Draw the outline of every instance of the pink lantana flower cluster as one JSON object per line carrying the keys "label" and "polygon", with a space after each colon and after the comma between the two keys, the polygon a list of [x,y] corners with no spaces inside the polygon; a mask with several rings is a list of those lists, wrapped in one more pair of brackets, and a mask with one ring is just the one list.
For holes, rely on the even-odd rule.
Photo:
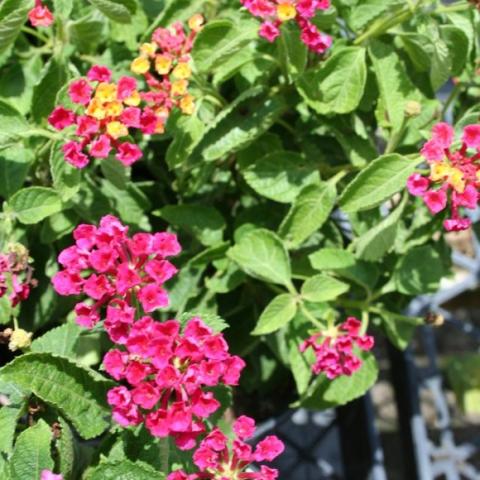
{"label": "pink lantana flower cluster", "polygon": [[431,139],[425,143],[421,151],[422,156],[427,160],[430,170],[428,175],[424,176],[419,173],[412,174],[407,181],[407,188],[412,195],[422,197],[430,212],[434,215],[441,212],[450,204],[450,215],[444,222],[444,226],[447,231],[458,231],[468,229],[471,225],[471,220],[462,216],[460,212],[461,208],[476,209],[479,200],[480,174],[480,124],[467,125],[463,130],[462,141],[460,148],[454,148],[455,133],[453,127],[446,123],[438,123],[433,127]]}
{"label": "pink lantana flower cluster", "polygon": [[368,351],[372,349],[374,345],[374,341],[373,337],[360,334],[361,322],[354,317],[350,317],[340,325],[332,327],[325,331],[316,333],[305,341],[300,347],[300,351],[304,352],[311,347],[315,355],[316,359],[312,367],[312,371],[317,375],[323,373],[331,380],[343,375],[351,376],[355,372],[360,369],[362,362],[360,358],[355,354],[354,348],[357,347],[361,350]]}
{"label": "pink lantana flower cluster", "polygon": [[198,318],[191,319],[182,331],[179,321],[157,322],[148,317],[144,317],[129,326],[128,336],[123,341],[127,350],[116,349],[107,353],[104,359],[105,370],[117,381],[125,381],[128,386],[118,386],[108,392],[108,402],[113,408],[113,418],[123,426],[134,425],[144,422],[151,434],[156,437],[172,436],[179,448],[184,450],[193,448],[196,443],[196,438],[206,430],[205,420],[221,407],[211,388],[221,384],[233,386],[238,384],[240,374],[245,365],[244,361],[239,357],[230,355],[227,344],[222,334],[215,333]]}
{"label": "pink lantana flower cluster", "polygon": [[10,292],[9,299],[12,307],[16,306],[21,302],[27,300],[30,294],[31,288],[36,286],[37,282],[33,277],[33,269],[29,262],[29,252],[22,244],[10,244],[6,253],[0,253],[0,299]]}
{"label": "pink lantana flower cluster", "polygon": [[160,308],[168,306],[168,294],[163,288],[164,283],[177,273],[177,268],[166,259],[179,254],[181,249],[175,234],[163,232],[153,234],[138,233],[129,238],[128,227],[123,225],[116,217],[109,215],[101,219],[99,226],[84,224],[78,226],[73,233],[76,243],[61,252],[58,258],[59,262],[64,268],[55,275],[52,280],[56,292],[62,295],[86,295],[90,301],[82,301],[75,306],[76,322],[90,329],[102,318],[102,311],[106,311],[105,328],[113,342],[126,341],[130,325],[134,320],[137,302],[148,313]]}
{"label": "pink lantana flower cluster", "polygon": [[37,27],[48,27],[53,24],[54,18],[52,12],[43,4],[42,0],[35,0],[35,5],[33,9],[32,8],[28,14],[29,20],[32,26]]}
{"label": "pink lantana flower cluster", "polygon": [[143,99],[151,110],[162,120],[162,129],[173,108],[177,107],[185,114],[192,115],[195,107],[194,98],[188,91],[189,83],[192,73],[190,53],[192,49],[194,39],[203,26],[204,20],[201,14],[196,14],[188,21],[189,33],[184,27],[182,23],[177,22],[168,28],[159,28],[154,31],[150,42],[142,44],[140,48],[140,55],[131,62],[131,71],[139,75],[143,75],[150,91],[142,93]]}
{"label": "pink lantana flower cluster", "polygon": [[231,444],[228,439],[218,428],[214,428],[201,442],[193,457],[194,464],[198,467],[198,472],[189,474],[182,470],[175,471],[168,476],[166,480],[202,480],[207,479],[216,480],[220,479],[237,480],[275,480],[278,476],[278,470],[262,465],[259,472],[250,472],[246,471],[252,462],[270,462],[283,452],[284,444],[275,436],[269,436],[258,443],[255,449],[245,442],[255,434],[255,422],[251,417],[241,416],[235,422],[233,426],[235,438]]}
{"label": "pink lantana flower cluster", "polygon": [[259,34],[272,43],[280,34],[280,27],[282,23],[292,20],[295,20],[301,31],[301,40],[309,49],[318,54],[322,54],[332,45],[332,38],[328,35],[320,31],[311,21],[318,11],[327,10],[330,6],[330,0],[240,0],[243,6],[253,15],[261,19],[263,23],[260,28]]}
{"label": "pink lantana flower cluster", "polygon": [[112,72],[104,66],[95,65],[89,71],[86,78],[81,78],[73,81],[69,86],[68,92],[71,100],[77,106],[75,111],[58,105],[48,118],[49,123],[57,130],[63,130],[74,125],[76,139],[66,142],[63,147],[64,156],[66,161],[77,168],[84,168],[89,164],[92,157],[102,159],[107,158],[113,150],[117,159],[126,166],[130,166],[142,157],[142,152],[136,144],[128,141],[131,131],[139,130],[144,133],[155,133],[160,122],[159,118],[149,110],[140,108],[141,96],[137,89],[137,82],[133,77],[123,76],[117,83],[111,82]]}

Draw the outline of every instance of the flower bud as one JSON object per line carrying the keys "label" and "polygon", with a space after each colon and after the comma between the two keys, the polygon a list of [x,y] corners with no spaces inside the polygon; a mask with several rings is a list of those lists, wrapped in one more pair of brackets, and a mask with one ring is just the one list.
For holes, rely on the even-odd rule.
{"label": "flower bud", "polygon": [[435,327],[439,327],[443,325],[445,321],[443,315],[434,313],[433,312],[429,312],[425,317],[425,324],[430,325]]}
{"label": "flower bud", "polygon": [[419,102],[415,101],[407,101],[405,105],[405,115],[408,117],[415,117],[420,115],[422,110],[421,105]]}
{"label": "flower bud", "polygon": [[22,329],[16,329],[11,333],[9,345],[9,349],[13,352],[19,349],[23,350],[24,349],[30,347],[32,334],[31,332],[28,332]]}

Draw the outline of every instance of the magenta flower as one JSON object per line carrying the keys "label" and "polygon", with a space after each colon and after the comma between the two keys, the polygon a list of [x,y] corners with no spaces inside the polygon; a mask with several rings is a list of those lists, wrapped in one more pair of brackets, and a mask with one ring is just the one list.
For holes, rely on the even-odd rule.
{"label": "magenta flower", "polygon": [[301,40],[312,51],[319,54],[323,54],[331,46],[332,42],[331,37],[320,31],[311,21],[318,11],[327,10],[330,6],[330,0],[240,0],[241,4],[254,16],[261,19],[262,23],[258,34],[272,43],[280,34],[280,27],[282,23],[292,20],[295,20],[301,31]]}
{"label": "magenta flower", "polygon": [[98,228],[93,225],[80,225],[74,231],[75,245],[67,248],[61,252],[58,258],[59,262],[64,268],[55,275],[52,280],[55,290],[61,295],[86,295],[91,301],[79,302],[75,308],[78,323],[89,328],[93,327],[102,317],[102,312],[106,312],[105,327],[114,342],[122,337],[124,328],[134,320],[135,310],[133,306],[137,300],[147,313],[168,306],[168,295],[162,287],[164,283],[177,273],[177,269],[165,258],[179,254],[181,248],[174,234],[166,233],[146,234],[136,234],[132,238],[128,237],[128,227],[124,226],[115,216],[102,217]]}
{"label": "magenta flower", "polygon": [[199,472],[189,474],[181,469],[171,473],[166,480],[192,480],[209,479],[214,480],[218,479],[239,480],[276,480],[278,476],[278,471],[264,465],[260,466],[260,472],[245,472],[251,463],[256,462],[272,461],[284,451],[284,444],[275,436],[268,436],[258,443],[255,449],[244,441],[252,437],[255,431],[255,420],[244,416],[238,418],[233,426],[236,437],[229,448],[229,440],[218,428],[214,428],[200,443],[193,456],[193,461]]}
{"label": "magenta flower", "polygon": [[[208,388],[221,384],[236,385],[245,363],[238,357],[230,355],[227,344],[221,334],[216,334],[199,319],[195,318],[189,321],[182,332],[179,322],[172,320],[162,323],[145,316],[134,323],[132,316],[122,317],[120,308],[109,312],[109,320],[118,325],[123,332],[123,338],[116,338],[117,343],[125,344],[125,350],[114,349],[106,354],[104,360],[105,371],[118,381],[126,380],[128,386],[117,386],[108,393],[108,402],[113,408],[113,418],[123,426],[134,425],[144,422],[153,436],[164,437],[172,435],[180,449],[190,449],[194,447],[198,436],[205,431],[205,420],[219,408],[220,404]],[[252,434],[252,425],[244,420],[239,425],[243,436]]]}
{"label": "magenta flower", "polygon": [[28,18],[33,27],[47,27],[51,26],[54,21],[53,13],[43,4],[41,0],[35,0],[35,5],[33,9],[32,8],[28,14]]}
{"label": "magenta flower", "polygon": [[360,335],[361,322],[357,319],[353,317],[349,317],[346,321],[337,327],[331,328],[327,331],[317,333],[305,341],[300,347],[300,351],[303,352],[310,348],[313,350],[316,360],[312,367],[312,371],[316,374],[325,373],[328,379],[334,379],[340,376],[345,375],[349,376],[361,368],[362,362],[355,354],[354,347],[358,347],[360,350],[367,351],[371,350],[374,345],[374,341],[373,337],[366,335]]}
{"label": "magenta flower", "polygon": [[432,138],[424,144],[421,153],[429,163],[430,171],[429,176],[423,176],[418,173],[411,175],[407,182],[407,188],[412,195],[422,197],[430,212],[434,215],[446,209],[450,203],[451,217],[444,221],[444,226],[447,231],[455,231],[464,230],[470,227],[472,221],[460,215],[460,208],[475,209],[479,200],[478,190],[480,185],[480,124],[469,125],[464,128],[461,147],[457,149],[453,147],[454,137],[454,129],[448,124],[443,122],[435,125],[432,130]]}

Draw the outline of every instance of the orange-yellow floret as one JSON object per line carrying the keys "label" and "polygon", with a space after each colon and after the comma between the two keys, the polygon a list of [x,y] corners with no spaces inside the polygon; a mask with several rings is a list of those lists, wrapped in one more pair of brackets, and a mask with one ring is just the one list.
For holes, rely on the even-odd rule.
{"label": "orange-yellow floret", "polygon": [[148,72],[150,68],[150,62],[148,58],[140,56],[142,57],[140,57],[135,58],[131,64],[131,71],[137,74],[144,74]]}
{"label": "orange-yellow floret", "polygon": [[287,2],[283,3],[280,3],[277,7],[277,16],[280,21],[283,22],[290,20],[296,17],[297,14],[295,6],[291,3]]}
{"label": "orange-yellow floret", "polygon": [[185,114],[190,115],[194,113],[195,107],[194,98],[191,94],[187,94],[181,98],[179,104],[181,111]]}
{"label": "orange-yellow floret", "polygon": [[159,75],[167,75],[170,71],[172,66],[173,60],[171,56],[169,55],[163,54],[161,55],[157,55],[155,58],[155,69]]}
{"label": "orange-yellow floret", "polygon": [[108,123],[106,128],[107,132],[112,138],[117,139],[128,135],[128,128],[122,123],[118,121],[114,121]]}
{"label": "orange-yellow floret", "polygon": [[185,62],[179,62],[173,71],[173,75],[178,79],[189,79],[191,76],[192,72],[191,68],[189,64]]}

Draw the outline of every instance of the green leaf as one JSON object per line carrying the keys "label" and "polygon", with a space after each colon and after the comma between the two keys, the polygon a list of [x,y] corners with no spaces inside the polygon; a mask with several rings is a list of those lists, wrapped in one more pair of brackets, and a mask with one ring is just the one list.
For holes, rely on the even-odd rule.
{"label": "green leaf", "polygon": [[18,421],[24,410],[24,406],[12,406],[8,405],[0,408],[0,454],[5,454],[8,458],[13,451],[14,439]]}
{"label": "green leaf", "polygon": [[294,79],[303,73],[307,64],[307,53],[308,53],[306,45],[301,41],[298,27],[294,24],[290,22],[284,22],[281,27],[282,32],[278,42],[281,57],[284,65],[286,65],[288,72]]}
{"label": "green leaf", "polygon": [[306,71],[297,81],[297,87],[299,92],[309,106],[318,113],[325,115],[334,113],[341,114],[348,113],[356,109],[362,98],[366,84],[367,72],[365,56],[366,52],[363,47],[346,47],[337,52],[324,63],[314,69]]}
{"label": "green leaf", "polygon": [[478,415],[480,411],[480,355],[477,353],[468,353],[454,356],[448,359],[447,367],[446,371],[449,382],[453,388],[458,402],[464,412],[468,414]]}
{"label": "green leaf", "polygon": [[405,316],[400,314],[388,311],[380,308],[378,312],[382,318],[385,331],[389,339],[397,349],[405,350],[409,344],[418,325],[422,325],[424,322],[422,318]]}
{"label": "green leaf", "polygon": [[109,157],[101,161],[100,165],[102,172],[106,179],[110,181],[115,187],[122,190],[126,189],[130,180],[130,168],[126,168],[123,164],[113,157]]}
{"label": "green leaf", "polygon": [[300,404],[306,408],[320,409],[321,410],[345,404],[363,395],[372,387],[376,380],[378,375],[378,367],[374,356],[370,353],[361,352],[360,354],[356,353],[363,361],[361,368],[351,376],[340,376],[333,380],[329,380],[325,375],[321,374],[316,379],[310,386],[304,397],[300,400]]}
{"label": "green leaf", "polygon": [[430,246],[425,245],[410,250],[403,256],[399,260],[393,273],[393,277],[397,290],[401,293],[409,295],[417,295],[426,293],[435,292],[438,288],[440,280],[446,272],[439,252]]}
{"label": "green leaf", "polygon": [[247,274],[265,281],[280,284],[286,286],[290,286],[291,282],[291,269],[289,256],[286,249],[280,238],[271,231],[264,229],[257,229],[244,234],[235,245],[228,252],[228,256],[238,264]]}
{"label": "green leaf", "polygon": [[371,41],[369,52],[373,65],[380,93],[380,101],[377,110],[377,114],[381,127],[390,128],[395,132],[401,129],[405,118],[405,105],[408,100],[420,100],[421,96],[412,84],[407,75],[405,69],[405,63],[402,62],[395,51],[393,44],[387,44],[377,40]]}
{"label": "green leaf", "polygon": [[240,162],[240,171],[245,180],[251,188],[264,197],[283,203],[291,203],[297,196],[303,187],[307,185],[319,182],[320,178],[317,170],[313,164],[308,162],[298,153],[283,151],[278,151],[266,155],[247,164],[244,162]]}
{"label": "green leaf", "polygon": [[402,42],[404,48],[416,68],[421,72],[430,70],[431,62],[431,44],[430,39],[426,35],[415,33],[403,33],[399,37]]}
{"label": "green leaf", "polygon": [[72,44],[82,51],[95,51],[96,46],[106,38],[108,29],[108,22],[103,15],[96,11],[92,11],[87,15],[75,21],[71,21],[67,24],[68,32],[70,36]]}
{"label": "green leaf", "polygon": [[198,205],[192,205],[183,204],[181,205],[168,205],[153,213],[160,216],[166,221],[183,229],[189,232],[200,241],[203,245],[208,246],[215,245],[223,241],[223,231],[226,227],[225,221],[221,214],[213,207]]}
{"label": "green leaf", "polygon": [[396,6],[403,6],[404,2],[401,0],[363,0],[357,4],[354,8],[352,8],[348,16],[348,23],[353,30],[357,31],[362,29],[370,23],[388,10],[389,10]]}
{"label": "green leaf", "polygon": [[28,124],[19,112],[14,108],[4,101],[0,100],[0,123],[2,127],[0,130],[0,145],[7,145],[9,144],[18,146],[19,136],[30,128]]}
{"label": "green leaf", "polygon": [[302,354],[300,351],[300,346],[305,339],[309,337],[309,331],[311,328],[311,324],[309,320],[305,320],[301,314],[297,314],[293,320],[289,323],[286,335],[286,339],[288,351],[289,364],[296,384],[298,394],[301,396],[306,392],[312,376],[311,364],[314,360],[314,354],[308,350]]}
{"label": "green leaf", "polygon": [[46,119],[55,107],[57,95],[68,79],[68,73],[65,65],[53,56],[45,67],[38,84],[34,87],[31,112],[32,116],[36,123],[40,123]]}
{"label": "green leaf", "polygon": [[145,463],[141,462],[132,462],[128,460],[123,460],[116,462],[103,462],[92,470],[89,470],[85,476],[85,480],[165,480],[165,474],[157,471],[152,467]]}
{"label": "green leaf", "polygon": [[267,131],[287,109],[287,105],[283,96],[277,95],[267,98],[258,98],[264,88],[253,88],[243,93],[228,107],[217,116],[212,126],[205,134],[193,152],[191,157],[202,158],[207,162],[211,162],[232,154],[245,148]]}
{"label": "green leaf", "polygon": [[42,470],[52,470],[54,464],[50,454],[51,443],[53,435],[50,428],[44,420],[40,419],[36,425],[27,429],[18,436],[10,463],[10,473],[13,480],[39,480]]}
{"label": "green leaf", "polygon": [[379,260],[394,247],[394,243],[397,235],[397,228],[401,217],[404,211],[408,196],[405,195],[403,201],[393,212],[371,229],[359,237],[355,242],[355,248],[356,256],[362,260],[375,262]]}
{"label": "green leaf", "polygon": [[104,432],[109,425],[107,419],[111,413],[106,403],[106,394],[111,383],[92,370],[81,367],[65,358],[55,356],[45,353],[29,353],[15,359],[0,370],[0,380],[13,383],[19,387],[28,389],[43,401],[56,407],[73,425],[81,436],[86,439],[94,438]]}
{"label": "green leaf", "polygon": [[298,248],[302,243],[322,226],[328,218],[335,204],[336,196],[336,189],[334,184],[324,182],[319,185],[311,185],[304,188],[297,197],[279,228],[279,233],[281,237],[285,239],[289,248]]}
{"label": "green leaf", "polygon": [[205,131],[205,124],[196,115],[194,115],[180,117],[173,131],[174,137],[167,150],[166,155],[166,162],[170,168],[180,167],[183,163],[187,161],[193,150],[202,137]]}
{"label": "green leaf", "polygon": [[347,212],[354,212],[371,209],[392,197],[392,195],[405,188],[408,177],[414,172],[415,167],[423,160],[419,157],[412,159],[396,154],[388,154],[380,157],[369,164],[347,185],[340,198],[339,203],[342,209]]}
{"label": "green leaf", "polygon": [[26,22],[28,13],[34,4],[33,0],[4,0],[0,6],[0,53],[5,52],[15,40],[20,32],[22,27]]}
{"label": "green leaf", "polygon": [[432,51],[430,75],[430,80],[433,91],[436,91],[445,84],[452,74],[452,61],[449,50],[446,44],[439,36],[438,31],[436,31],[432,43],[433,47]]}
{"label": "green leaf", "polygon": [[[166,0],[164,3],[162,0],[162,9],[154,24],[162,26],[167,27],[176,21],[184,22],[185,21],[195,14],[203,11],[203,5],[207,0]],[[146,37],[150,36],[152,32],[148,30]],[[152,0],[142,0],[151,4],[152,4]]]}
{"label": "green leaf", "polygon": [[33,153],[30,149],[27,149],[22,145],[1,149],[0,152],[0,196],[7,199],[21,188],[25,180],[31,164],[34,158]]}
{"label": "green leaf", "polygon": [[232,56],[258,37],[258,24],[254,19],[242,17],[237,23],[226,19],[209,21],[205,26],[198,34],[195,40],[192,52],[192,56],[197,70],[201,73],[210,72],[220,65]]}
{"label": "green leaf", "polygon": [[320,274],[321,275],[316,275],[306,280],[302,286],[301,293],[302,296],[305,300],[313,302],[324,302],[336,299],[336,298],[345,293],[349,290],[349,285],[334,278],[326,275]]}
{"label": "green leaf", "polygon": [[297,311],[297,300],[292,294],[281,294],[274,298],[268,305],[262,313],[255,328],[251,333],[253,335],[262,335],[274,332],[285,326],[289,322],[293,319]]}
{"label": "green leaf", "polygon": [[337,248],[323,248],[309,255],[310,262],[313,268],[317,270],[333,270],[351,267],[355,264],[355,256],[349,251]]}
{"label": "green leaf", "polygon": [[50,330],[43,335],[32,342],[31,349],[32,352],[42,353],[51,353],[66,357],[70,357],[74,354],[74,350],[82,331],[81,327],[74,323],[67,323],[63,325]]}
{"label": "green leaf", "polygon": [[63,201],[67,201],[73,197],[80,189],[81,175],[81,171],[65,161],[61,142],[57,142],[52,145],[49,162],[50,162],[50,171],[52,176],[54,189],[55,188]]}
{"label": "green leaf", "polygon": [[112,20],[119,23],[131,23],[132,18],[132,14],[134,14],[136,9],[136,2],[133,0],[89,0],[95,7],[107,17]]}
{"label": "green leaf", "polygon": [[62,210],[62,202],[56,191],[50,188],[40,187],[29,187],[18,191],[10,198],[9,207],[21,223],[28,224],[34,224]]}
{"label": "green leaf", "polygon": [[61,417],[59,421],[61,428],[61,436],[56,440],[56,444],[58,452],[60,473],[62,474],[64,479],[72,478],[75,461],[75,441],[74,436],[69,424]]}
{"label": "green leaf", "polygon": [[11,303],[7,295],[3,295],[0,299],[0,325],[2,325],[10,323],[11,319],[12,310]]}
{"label": "green leaf", "polygon": [[55,14],[63,18],[64,19],[68,19],[71,13],[72,13],[74,0],[53,0],[53,4],[54,6],[53,10]]}
{"label": "green leaf", "polygon": [[449,51],[449,56],[451,63],[451,75],[456,76],[461,74],[464,68],[468,58],[469,46],[469,39],[466,33],[460,28],[450,25],[442,25],[440,28],[440,35],[444,41]]}

